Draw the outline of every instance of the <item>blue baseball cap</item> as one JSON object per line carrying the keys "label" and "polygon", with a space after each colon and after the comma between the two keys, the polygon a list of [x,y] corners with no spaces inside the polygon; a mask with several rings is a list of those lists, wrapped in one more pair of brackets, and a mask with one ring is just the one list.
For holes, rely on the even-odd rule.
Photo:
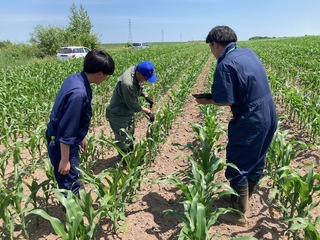
{"label": "blue baseball cap", "polygon": [[147,80],[147,81],[151,83],[155,83],[157,81],[157,77],[155,73],[155,69],[153,63],[149,61],[144,61],[142,62],[141,62],[137,65],[136,70],[140,72]]}

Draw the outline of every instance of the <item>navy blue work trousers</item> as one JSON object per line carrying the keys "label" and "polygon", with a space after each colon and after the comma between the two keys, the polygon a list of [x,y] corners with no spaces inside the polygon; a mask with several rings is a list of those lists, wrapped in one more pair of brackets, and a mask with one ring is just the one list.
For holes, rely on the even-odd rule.
{"label": "navy blue work trousers", "polygon": [[227,162],[235,164],[239,170],[228,166],[225,173],[226,178],[234,185],[245,185],[249,182],[257,183],[262,176],[266,161],[267,152],[273,139],[274,134],[277,128],[277,115],[273,103],[269,102],[256,107],[253,111],[245,113],[238,118],[230,121],[228,129],[228,133],[229,141],[226,148]]}
{"label": "navy blue work trousers", "polygon": [[60,144],[59,142],[55,142],[54,146],[50,146],[48,143],[48,152],[51,163],[54,169],[54,174],[59,188],[62,189],[71,190],[74,194],[78,194],[78,192],[81,186],[81,184],[79,180],[80,172],[76,167],[80,166],[79,165],[79,146],[75,145],[76,146],[70,146],[70,154],[69,159],[71,167],[69,173],[65,175],[60,174],[58,171],[61,158]]}

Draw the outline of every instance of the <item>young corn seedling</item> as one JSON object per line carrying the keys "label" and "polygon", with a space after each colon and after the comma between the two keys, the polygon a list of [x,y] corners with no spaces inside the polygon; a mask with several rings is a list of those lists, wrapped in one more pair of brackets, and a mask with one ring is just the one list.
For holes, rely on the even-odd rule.
{"label": "young corn seedling", "polygon": [[[288,227],[293,234],[293,239],[296,239],[303,226],[307,228],[312,220],[310,213],[320,204],[320,200],[314,201],[314,196],[320,196],[320,187],[318,183],[320,179],[320,174],[314,174],[314,167],[310,168],[309,172],[306,175],[302,176],[289,167],[284,167],[278,171],[281,172],[281,177],[279,177],[285,181],[280,190],[283,193],[280,198],[280,205],[284,216],[284,220],[288,222]],[[305,220],[309,224],[304,224],[292,226],[297,222],[296,218]],[[310,228],[305,230],[311,230]]]}
{"label": "young corn seedling", "polygon": [[137,185],[136,182],[140,179],[136,179],[133,171],[126,173],[122,168],[119,163],[116,167],[108,169],[95,176],[87,172],[82,169],[78,169],[81,171],[83,179],[91,185],[93,189],[97,196],[97,202],[101,202],[101,205],[107,202],[110,204],[106,210],[106,212],[112,223],[114,232],[122,227],[124,228],[126,226],[119,223],[125,220],[125,209],[128,204],[131,200],[133,195],[132,194]]}
{"label": "young corn seedling", "polygon": [[[222,159],[212,158],[212,160],[215,160],[213,164],[210,168],[212,172],[206,170],[207,174],[203,172],[200,165],[190,157],[191,167],[191,172],[183,177],[178,177],[179,173],[170,174],[166,179],[159,181],[160,183],[171,184],[175,186],[182,191],[182,202],[184,206],[184,210],[183,214],[172,210],[165,211],[169,213],[176,214],[182,218],[184,225],[180,233],[180,239],[210,239],[208,233],[211,226],[215,224],[220,214],[223,214],[231,211],[230,209],[218,208],[212,211],[213,202],[217,199],[226,194],[234,194],[234,192],[226,183],[217,183],[213,182],[217,179],[216,173],[220,171],[225,165]],[[181,170],[180,174],[186,173]],[[202,236],[208,236],[205,238]]]}
{"label": "young corn seedling", "polygon": [[48,159],[47,157],[43,159],[44,164],[45,165],[40,167],[46,174],[47,180],[49,181],[44,181],[48,184],[40,184],[44,195],[45,201],[44,201],[45,203],[46,211],[48,211],[48,204],[50,197],[52,194],[52,189],[58,188],[57,182],[56,182],[54,174],[54,170],[49,158]]}
{"label": "young corn seedling", "polygon": [[97,155],[98,152],[97,147],[94,142],[95,140],[95,136],[93,135],[94,136],[87,137],[87,141],[88,147],[87,151],[82,153],[80,156],[80,163],[82,167],[86,169],[90,169],[92,168],[94,163],[94,159],[100,158]]}
{"label": "young corn seedling", "polygon": [[294,159],[298,151],[307,147],[305,143],[298,141],[293,140],[288,142],[286,140],[288,137],[288,131],[281,132],[278,128],[275,134],[269,150],[267,157],[266,170],[269,176],[273,182],[272,188],[279,189],[283,183],[280,179],[279,173],[278,169],[283,168],[281,167],[289,166],[291,161]]}
{"label": "young corn seedling", "polygon": [[218,181],[217,173],[221,171],[226,165],[223,159],[216,157],[216,152],[214,148],[216,141],[222,133],[218,133],[214,134],[207,128],[195,123],[192,127],[195,132],[199,142],[198,144],[187,144],[185,147],[191,150],[193,154],[188,157],[191,164],[191,170],[186,173],[182,170],[180,174],[186,174],[181,178],[178,177],[178,173],[171,174],[165,179],[159,182],[171,184],[177,187],[182,191],[182,202],[184,206],[184,210],[183,214],[179,213],[175,211],[169,210],[166,212],[178,214],[182,218],[184,225],[181,230],[179,239],[211,239],[212,236],[209,235],[209,228],[215,223],[220,215],[234,210],[231,209],[219,208],[212,210],[213,203],[219,198],[228,194],[235,194],[228,184]]}
{"label": "young corn seedling", "polygon": [[316,240],[320,239],[320,233],[317,227],[320,223],[320,216],[317,216],[315,220],[314,220],[309,216],[306,220],[306,218],[297,217],[293,219],[292,218],[292,223],[290,227],[284,234],[289,235],[289,233],[293,233],[292,236],[293,239],[299,239],[298,237],[298,233],[302,231],[303,233],[304,239],[309,239],[313,240],[314,239]]}
{"label": "young corn seedling", "polygon": [[10,240],[14,238],[14,231],[15,223],[14,225],[15,217],[16,217],[14,213],[11,209],[11,205],[13,204],[13,199],[15,194],[12,190],[7,188],[7,184],[8,183],[1,179],[0,184],[0,213],[0,220],[2,220],[3,221],[2,226],[0,224],[0,237],[6,238],[4,237],[9,236],[10,236]]}
{"label": "young corn seedling", "polygon": [[[95,201],[101,206],[104,205],[108,205],[106,212],[110,219],[113,225],[114,233],[120,226],[118,222],[125,219],[124,216],[124,211],[126,204],[121,202],[117,202],[117,193],[119,192],[118,185],[117,185],[121,178],[121,174],[120,171],[116,171],[112,168],[113,169],[107,169],[103,171],[97,175],[93,175],[83,169],[79,168],[79,170],[81,173],[83,181],[89,183],[92,188],[92,190],[96,195],[97,197]],[[113,185],[113,180],[115,182]]]}
{"label": "young corn seedling", "polygon": [[[28,208],[23,208],[22,204],[25,201],[27,201],[28,197],[23,190],[23,183],[22,176],[24,173],[20,171],[20,167],[17,163],[14,167],[14,171],[13,178],[12,182],[6,183],[13,186],[10,189],[10,194],[4,197],[4,207],[1,203],[1,208],[6,207],[8,209],[2,209],[5,211],[0,214],[3,214],[7,221],[6,224],[8,224],[8,228],[7,228],[10,232],[10,234],[13,234],[14,224],[18,222],[20,225],[25,236],[28,238],[27,226],[26,217],[26,213],[31,210]],[[10,200],[7,198],[10,197]],[[10,214],[10,216],[7,215]]]}
{"label": "young corn seedling", "polygon": [[42,129],[45,129],[43,125],[41,125],[36,128],[37,129],[33,129],[30,131],[26,131],[27,137],[27,142],[26,147],[31,156],[33,161],[31,162],[36,162],[35,164],[39,165],[37,161],[35,161],[38,156],[38,159],[42,159],[42,152],[43,152],[41,148],[42,145],[41,142],[43,139],[44,134],[44,130]]}
{"label": "young corn seedling", "polygon": [[191,201],[183,201],[184,208],[184,212],[182,216],[183,221],[184,225],[180,232],[179,239],[183,239],[188,238],[186,239],[203,240],[208,239],[208,228],[207,223],[206,208],[202,203],[198,201],[198,194],[196,194],[192,199]]}
{"label": "young corn seedling", "polygon": [[56,197],[61,203],[64,207],[66,211],[66,218],[64,223],[57,218],[49,215],[48,213],[41,209],[34,209],[29,213],[38,215],[42,217],[50,222],[56,234],[60,236],[64,240],[71,240],[78,239],[80,240],[95,239],[97,227],[102,217],[106,215],[106,209],[110,206],[104,205],[98,208],[99,209],[94,209],[92,205],[93,201],[92,202],[91,192],[86,193],[83,189],[79,189],[79,196],[74,195],[71,191],[69,191],[54,189],[53,191]]}
{"label": "young corn seedling", "polygon": [[4,151],[0,153],[0,179],[5,179],[7,166],[8,166],[11,155],[12,154],[8,151]]}
{"label": "young corn seedling", "polygon": [[[25,186],[29,189],[30,193],[25,204],[26,208],[27,208],[30,203],[34,209],[38,208],[38,198],[37,193],[38,195],[39,190],[43,189],[47,189],[45,188],[50,182],[50,180],[49,179],[45,180],[39,184],[35,178],[33,176],[32,178],[32,182],[29,184],[28,182],[24,181],[23,182]],[[38,225],[38,222],[37,223]]]}

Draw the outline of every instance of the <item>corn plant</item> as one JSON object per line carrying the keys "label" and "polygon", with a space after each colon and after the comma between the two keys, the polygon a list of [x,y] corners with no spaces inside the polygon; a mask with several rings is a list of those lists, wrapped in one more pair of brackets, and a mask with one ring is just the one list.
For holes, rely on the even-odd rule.
{"label": "corn plant", "polygon": [[222,151],[224,147],[220,144],[217,144],[217,142],[221,136],[226,134],[225,130],[221,127],[217,120],[216,115],[217,108],[211,106],[207,106],[201,110],[206,113],[205,124],[205,128],[199,124],[192,124],[192,128],[195,133],[197,138],[200,142],[200,147],[195,147],[191,144],[188,144],[185,146],[193,152],[193,157],[198,160],[202,165],[203,163],[202,169],[205,173],[210,170],[210,164],[214,160],[210,159],[216,156],[212,154],[212,150],[216,153]]}
{"label": "corn plant", "polygon": [[[176,211],[171,210],[165,211],[169,213],[176,214],[182,218],[184,225],[180,233],[180,239],[210,239],[208,233],[210,228],[217,220],[220,214],[223,214],[233,210],[229,209],[219,208],[212,210],[212,205],[216,200],[224,195],[231,194],[235,194],[233,190],[225,183],[217,182],[217,177],[216,173],[220,171],[224,168],[225,164],[222,159],[215,158],[211,158],[212,162],[209,167],[209,169],[206,169],[207,174],[204,173],[200,165],[196,163],[197,162],[190,158],[191,166],[191,172],[185,176],[179,177],[179,175],[185,174],[184,171],[179,172],[168,175],[164,180],[160,181],[160,183],[171,184],[175,186],[182,191],[182,203],[184,206],[184,211],[182,214]],[[203,236],[207,236],[207,238],[203,238]]]}
{"label": "corn plant", "polygon": [[[30,203],[34,209],[38,208],[38,195],[39,190],[44,190],[44,192],[47,192],[48,188],[48,184],[49,185],[51,180],[49,179],[47,179],[38,184],[37,180],[33,176],[32,179],[31,183],[29,183],[25,181],[23,181],[24,185],[29,189],[30,193],[28,197],[25,205],[28,206]],[[46,197],[47,201],[49,198],[50,197]]]}
{"label": "corn plant", "polygon": [[65,220],[65,224],[57,218],[51,216],[45,211],[41,209],[34,209],[29,213],[38,215],[42,217],[50,222],[56,234],[60,236],[64,240],[71,240],[80,239],[78,240],[96,239],[96,233],[98,225],[102,217],[106,215],[106,210],[109,206],[108,201],[104,202],[101,206],[96,209],[94,209],[92,196],[90,191],[87,193],[82,189],[79,190],[79,197],[75,195],[70,191],[60,190],[55,189],[51,191],[53,191],[56,197],[64,207],[66,211]]}
{"label": "corn plant", "polygon": [[44,158],[43,161],[44,161],[44,165],[42,168],[46,175],[48,181],[45,180],[47,184],[41,184],[41,187],[43,191],[45,202],[46,211],[48,211],[48,204],[52,191],[50,190],[58,188],[58,185],[55,179],[53,166],[52,166],[50,161],[49,158]]}
{"label": "corn plant", "polygon": [[[89,183],[93,187],[93,191],[97,196],[96,202],[100,202],[100,205],[104,205],[109,204],[109,206],[106,210],[106,213],[110,219],[113,225],[113,231],[116,232],[116,230],[120,228],[119,220],[125,220],[124,210],[128,203],[124,202],[117,201],[117,195],[119,191],[118,184],[121,184],[121,182],[118,183],[117,181],[121,181],[121,172],[116,170],[121,167],[117,167],[116,169],[113,168],[102,172],[95,176],[82,169],[78,169],[81,171],[83,180]],[[111,184],[110,188],[107,187],[105,182]],[[111,181],[116,181],[113,185]]]}
{"label": "corn plant", "polygon": [[[287,166],[277,170],[281,173],[279,178],[284,180],[280,190],[279,188],[279,206],[282,211],[284,220],[288,223],[288,228],[293,234],[293,239],[297,239],[299,232],[303,226],[309,229],[303,229],[306,231],[313,231],[312,235],[313,234],[317,234],[319,237],[319,232],[310,229],[310,223],[313,221],[310,214],[319,204],[320,200],[314,201],[314,196],[320,196],[320,187],[318,183],[320,178],[320,174],[314,174],[314,167],[311,167],[308,173],[303,176],[300,175],[291,168]],[[303,224],[301,219],[305,219],[308,224]],[[298,221],[302,222],[300,225],[294,224]]]}
{"label": "corn plant", "polygon": [[[182,203],[184,206],[184,212],[180,213],[169,209],[167,212],[179,215],[182,218],[184,225],[180,233],[179,239],[211,239],[209,232],[210,227],[216,222],[220,214],[224,214],[234,210],[230,208],[218,208],[212,211],[212,207],[215,201],[225,195],[232,194],[236,194],[229,185],[223,182],[219,182],[217,173],[223,170],[227,165],[224,160],[216,156],[217,151],[221,150],[220,146],[215,149],[216,143],[223,131],[218,127],[216,122],[211,120],[215,114],[211,114],[205,117],[210,119],[204,122],[214,124],[213,126],[209,125],[204,127],[198,124],[193,124],[192,127],[196,134],[198,140],[198,144],[186,144],[185,147],[191,150],[193,154],[187,157],[191,164],[190,171],[183,171],[171,174],[160,182],[168,184],[172,184],[182,191]],[[214,133],[210,130],[214,129]]]}
{"label": "corn plant", "polygon": [[[198,200],[199,195],[196,194],[191,201],[186,201],[188,200],[183,201],[184,208],[184,212],[182,218],[184,225],[180,232],[179,239],[186,239],[203,240],[210,239],[209,229],[212,224],[214,224],[217,218],[215,216],[209,219],[208,218],[208,210],[206,206]],[[224,213],[224,210],[218,209],[215,213],[219,212]]]}
{"label": "corn plant", "polygon": [[6,170],[11,156],[11,152],[9,151],[4,151],[0,153],[0,179],[5,179],[6,174]]}
{"label": "corn plant", "polygon": [[87,151],[81,154],[80,157],[80,163],[82,167],[87,169],[91,169],[94,163],[94,159],[97,158],[99,158],[98,153],[98,149],[94,141],[95,141],[95,137],[94,135],[92,136],[87,137],[87,141],[88,147]]}
{"label": "corn plant", "polygon": [[[19,172],[18,164],[14,166],[14,178],[7,182],[1,181],[0,184],[1,189],[0,192],[1,196],[0,201],[1,205],[0,212],[0,219],[2,219],[4,224],[3,231],[6,234],[8,234],[12,240],[14,235],[14,230],[15,224],[19,223],[23,232],[26,237],[28,237],[27,226],[26,217],[25,219],[26,213],[31,209],[23,208],[22,204],[28,197],[23,191],[23,186],[22,177],[23,173]],[[11,186],[9,190],[9,186]]]}
{"label": "corn plant", "polygon": [[305,218],[297,217],[289,221],[293,222],[286,232],[286,234],[293,233],[293,239],[297,239],[298,233],[302,231],[303,233],[304,239],[312,239],[319,240],[320,238],[320,234],[318,228],[317,230],[317,226],[319,226],[320,222],[320,216],[317,216],[315,220],[313,220],[309,215],[307,219]]}
{"label": "corn plant", "polygon": [[3,226],[1,227],[0,225],[0,235],[1,237],[10,236],[10,239],[13,239],[14,233],[13,235],[14,231],[15,223],[14,225],[15,217],[12,210],[11,211],[11,207],[15,193],[7,188],[6,184],[7,183],[2,180],[0,182],[0,197],[1,195],[0,202],[0,218],[3,222]]}
{"label": "corn plant", "polygon": [[128,157],[127,162],[130,167],[128,167],[128,172],[124,171],[121,164],[117,164],[116,167],[107,169],[95,176],[80,168],[82,175],[83,180],[89,183],[92,187],[97,196],[97,201],[102,203],[108,201],[111,205],[105,210],[108,216],[112,222],[113,226],[113,230],[115,233],[117,229],[121,228],[120,220],[125,221],[125,208],[132,199],[141,180],[141,173],[142,167],[140,166],[132,167],[134,163],[130,162]]}
{"label": "corn plant", "polygon": [[[31,162],[35,162],[36,158],[42,159],[42,154],[43,152],[41,147],[43,146],[41,141],[43,140],[45,133],[44,135],[44,130],[45,128],[43,124],[38,126],[37,127],[37,128],[30,131],[26,131],[25,134],[27,135],[26,138],[27,144],[25,144],[26,147],[33,161]],[[39,163],[35,163],[33,164],[37,164]]]}
{"label": "corn plant", "polygon": [[273,182],[273,188],[280,188],[283,183],[280,179],[279,173],[278,169],[283,168],[281,167],[289,166],[291,162],[295,157],[298,151],[307,147],[308,146],[304,142],[295,140],[287,141],[289,134],[288,130],[282,132],[278,129],[275,134],[269,150],[267,156],[266,168],[265,168],[268,173],[268,177],[270,177]]}

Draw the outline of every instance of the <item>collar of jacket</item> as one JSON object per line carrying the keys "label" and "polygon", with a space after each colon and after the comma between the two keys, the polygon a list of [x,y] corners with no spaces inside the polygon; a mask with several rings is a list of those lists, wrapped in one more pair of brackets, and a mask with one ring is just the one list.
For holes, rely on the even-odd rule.
{"label": "collar of jacket", "polygon": [[231,52],[237,47],[235,42],[232,42],[230,43],[226,46],[222,52],[221,56],[219,57],[218,62],[219,63]]}

